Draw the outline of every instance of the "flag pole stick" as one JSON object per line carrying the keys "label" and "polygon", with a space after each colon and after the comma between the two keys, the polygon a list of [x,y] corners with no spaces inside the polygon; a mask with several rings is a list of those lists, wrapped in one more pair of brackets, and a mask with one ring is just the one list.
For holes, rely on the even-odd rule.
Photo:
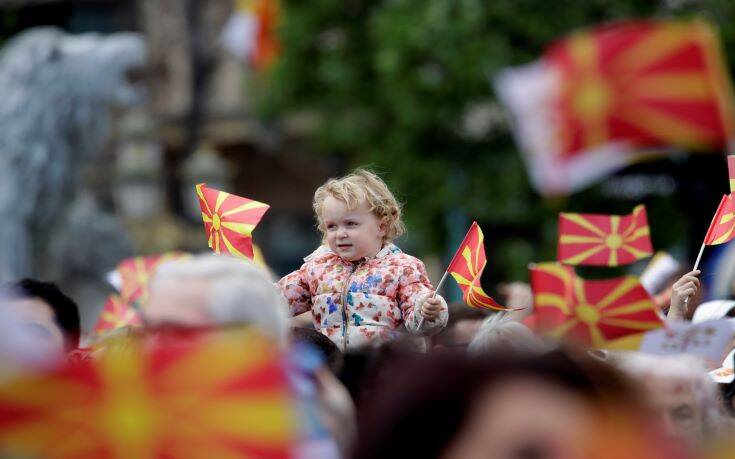
{"label": "flag pole stick", "polygon": [[[449,270],[445,271],[442,277],[436,287],[434,292],[431,297],[431,298],[435,298],[438,291],[439,290],[440,290],[448,275],[448,271]],[[417,328],[417,330],[420,329],[424,321],[424,318],[422,314]]]}
{"label": "flag pole stick", "polygon": [[694,265],[693,270],[697,270],[703,254],[706,244],[703,243],[700,249]]}

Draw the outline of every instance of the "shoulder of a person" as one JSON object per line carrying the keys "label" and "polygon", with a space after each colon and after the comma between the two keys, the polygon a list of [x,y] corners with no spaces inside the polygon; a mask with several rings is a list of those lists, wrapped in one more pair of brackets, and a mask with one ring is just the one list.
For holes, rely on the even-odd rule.
{"label": "shoulder of a person", "polygon": [[391,261],[392,264],[399,264],[403,266],[422,267],[424,266],[423,262],[418,258],[404,252],[394,245],[391,245],[396,249],[392,249],[389,254],[387,254],[385,258]]}
{"label": "shoulder of a person", "polygon": [[338,256],[326,245],[321,245],[309,255],[303,258],[304,264],[321,264],[333,262],[337,260]]}

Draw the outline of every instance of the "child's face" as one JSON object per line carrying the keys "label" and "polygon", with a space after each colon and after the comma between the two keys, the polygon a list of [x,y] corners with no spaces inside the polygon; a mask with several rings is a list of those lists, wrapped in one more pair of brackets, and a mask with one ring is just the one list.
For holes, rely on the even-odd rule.
{"label": "child's face", "polygon": [[326,231],[326,238],[330,249],[346,261],[355,261],[376,255],[381,250],[385,233],[385,225],[372,213],[368,209],[367,205],[363,202],[357,208],[349,210],[346,203],[328,195],[323,204],[321,217]]}

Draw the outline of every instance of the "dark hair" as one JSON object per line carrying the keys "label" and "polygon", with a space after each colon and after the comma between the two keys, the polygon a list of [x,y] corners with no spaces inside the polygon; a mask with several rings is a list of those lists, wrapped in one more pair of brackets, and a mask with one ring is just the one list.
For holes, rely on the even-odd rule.
{"label": "dark hair", "polygon": [[292,340],[309,344],[318,350],[322,355],[333,374],[338,375],[344,363],[344,358],[342,353],[336,345],[326,336],[317,330],[308,328],[298,327],[292,327],[291,332]]}
{"label": "dark hair", "polygon": [[460,431],[476,400],[491,386],[515,377],[531,377],[565,389],[580,396],[595,406],[603,407],[603,400],[614,400],[632,407],[642,406],[632,385],[618,372],[602,362],[583,356],[572,355],[562,351],[554,351],[544,355],[528,355],[520,353],[496,353],[475,358],[437,354],[421,357],[414,354],[386,366],[381,377],[375,380],[378,384],[358,407],[358,433],[352,459],[395,457],[437,457],[445,450]]}
{"label": "dark hair", "polygon": [[8,283],[3,286],[3,291],[11,297],[20,298],[37,298],[47,303],[54,313],[55,321],[61,330],[64,337],[67,350],[72,350],[78,348],[80,337],[80,321],[79,310],[77,304],[60,290],[57,285],[51,282],[45,282],[34,279],[27,278],[14,282]]}

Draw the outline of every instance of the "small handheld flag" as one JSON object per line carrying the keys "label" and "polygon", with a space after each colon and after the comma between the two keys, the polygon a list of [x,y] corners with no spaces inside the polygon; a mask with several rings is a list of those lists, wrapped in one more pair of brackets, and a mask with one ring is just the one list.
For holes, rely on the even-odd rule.
{"label": "small handheld flag", "polygon": [[467,305],[478,308],[502,310],[508,309],[499,304],[483,291],[481,286],[480,279],[487,262],[484,246],[484,236],[478,224],[473,222],[468,232],[449,265],[447,271],[456,281],[463,293],[463,300]]}
{"label": "small handheld flag", "polygon": [[263,203],[214,189],[209,188],[203,183],[196,185],[196,192],[199,199],[204,225],[208,238],[208,246],[216,253],[226,252],[236,257],[253,259],[252,232],[270,206]]}
{"label": "small handheld flag", "polygon": [[530,268],[531,285],[534,296],[534,308],[536,319],[536,330],[551,337],[567,339],[583,345],[604,349],[608,342],[625,336],[662,327],[663,323],[659,317],[652,299],[637,278],[630,276],[601,280],[585,280],[577,276],[571,267],[553,263],[542,263]]}
{"label": "small handheld flag", "polygon": [[611,215],[560,213],[559,218],[559,233],[557,257],[560,262],[571,265],[607,266],[611,267],[628,264],[652,255],[653,251],[645,206],[637,205],[631,214],[622,216],[618,215]]}

